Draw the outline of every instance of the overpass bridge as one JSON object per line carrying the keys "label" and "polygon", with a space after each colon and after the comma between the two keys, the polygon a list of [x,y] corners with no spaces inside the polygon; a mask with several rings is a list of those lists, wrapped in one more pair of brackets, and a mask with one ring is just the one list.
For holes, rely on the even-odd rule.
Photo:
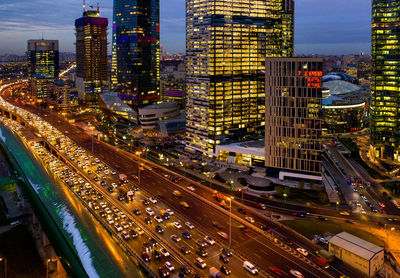
{"label": "overpass bridge", "polygon": [[8,127],[0,126],[0,148],[4,153],[14,173],[18,186],[22,189],[42,227],[46,234],[66,272],[72,277],[144,277],[141,271],[123,251],[109,238],[85,209],[68,197],[63,189],[46,171],[37,159],[26,147],[23,141],[12,131]]}

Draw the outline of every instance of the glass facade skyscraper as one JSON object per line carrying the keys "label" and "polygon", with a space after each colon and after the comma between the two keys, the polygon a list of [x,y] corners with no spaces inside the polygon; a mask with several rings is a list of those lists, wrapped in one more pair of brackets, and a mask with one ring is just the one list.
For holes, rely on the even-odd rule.
{"label": "glass facade skyscraper", "polygon": [[186,0],[186,91],[187,95],[186,116],[186,137],[187,147],[210,155],[215,155],[215,146],[222,144],[264,135],[265,99],[265,57],[272,57],[293,56],[293,0]]}
{"label": "glass facade skyscraper", "polygon": [[113,89],[119,93],[119,97],[125,102],[134,108],[153,103],[157,101],[159,97],[159,85],[160,81],[159,64],[160,55],[159,28],[159,0],[114,0],[113,19],[112,65],[112,76],[111,78]]}
{"label": "glass facade skyscraper", "polygon": [[58,40],[46,40],[43,39],[39,40],[28,40],[28,45],[27,49],[28,57],[28,68],[29,76],[31,77],[34,75],[39,78],[50,79],[57,79],[59,72],[59,44]]}
{"label": "glass facade skyscraper", "polygon": [[99,94],[108,91],[108,69],[107,46],[107,33],[108,19],[99,16],[99,10],[93,11],[85,11],[82,17],[75,21],[76,33],[76,60],[77,64],[76,73],[76,85],[78,89],[80,99],[87,103],[97,104]]}
{"label": "glass facade skyscraper", "polygon": [[371,141],[371,145],[370,154],[374,157],[383,158],[395,161],[400,162],[399,152],[400,148],[400,47],[400,1],[396,0],[372,0],[372,69],[371,90],[372,94],[370,119]]}

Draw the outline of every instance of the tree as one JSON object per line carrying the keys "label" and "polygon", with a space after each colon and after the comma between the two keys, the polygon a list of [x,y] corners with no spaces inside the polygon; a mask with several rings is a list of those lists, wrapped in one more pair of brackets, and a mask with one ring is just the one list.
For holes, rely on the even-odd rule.
{"label": "tree", "polygon": [[324,204],[328,202],[328,199],[326,194],[324,193],[326,192],[321,191],[318,195],[319,202],[322,204]]}
{"label": "tree", "polygon": [[305,181],[301,180],[298,185],[298,189],[303,190],[304,190],[304,182]]}

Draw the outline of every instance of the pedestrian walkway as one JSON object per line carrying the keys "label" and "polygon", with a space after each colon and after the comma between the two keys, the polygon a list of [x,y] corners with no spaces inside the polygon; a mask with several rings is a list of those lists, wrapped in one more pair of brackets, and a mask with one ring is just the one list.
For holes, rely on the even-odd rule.
{"label": "pedestrian walkway", "polygon": [[331,177],[329,176],[324,172],[322,174],[323,180],[323,184],[324,184],[327,195],[328,198],[330,203],[340,203],[340,198],[336,189],[335,184]]}

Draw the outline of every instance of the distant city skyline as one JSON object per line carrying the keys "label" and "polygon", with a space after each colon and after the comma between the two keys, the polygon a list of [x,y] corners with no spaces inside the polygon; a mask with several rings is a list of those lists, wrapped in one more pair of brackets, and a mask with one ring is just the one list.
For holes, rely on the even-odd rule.
{"label": "distant city skyline", "polygon": [[[370,1],[360,0],[340,0],[327,2],[318,0],[297,0],[295,12],[295,54],[350,54],[362,52],[370,53],[371,5]],[[25,53],[27,40],[32,39],[40,39],[43,35],[45,39],[59,39],[61,52],[75,52],[74,40],[75,42],[74,21],[82,15],[82,1],[74,0],[67,2],[53,2],[49,0],[20,0],[17,2],[0,4],[0,13],[2,17],[0,24],[0,35],[3,39],[0,45],[0,54],[16,54],[21,55]],[[169,53],[185,53],[185,0],[160,0],[160,9],[161,43]],[[112,23],[112,9],[103,7],[100,11],[102,16],[107,17]],[[104,0],[100,4],[101,6],[112,7],[113,0]],[[97,5],[97,1],[87,1],[87,7],[91,5]],[[109,27],[109,42],[111,43],[111,31]],[[109,53],[111,53],[111,44],[109,44]]]}

